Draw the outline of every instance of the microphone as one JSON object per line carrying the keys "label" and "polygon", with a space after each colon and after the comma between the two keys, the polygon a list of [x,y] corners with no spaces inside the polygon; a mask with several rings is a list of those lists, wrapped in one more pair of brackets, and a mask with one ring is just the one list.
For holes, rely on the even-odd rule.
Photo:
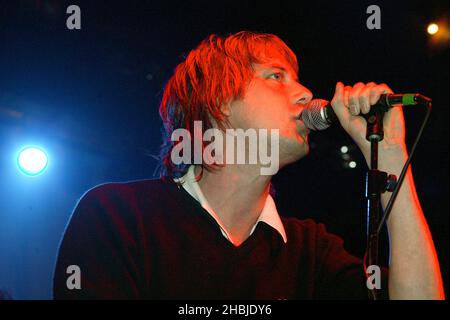
{"label": "microphone", "polygon": [[[333,123],[337,121],[337,117],[329,101],[321,99],[312,99],[305,107],[299,116],[303,121],[308,129],[317,131],[318,130],[325,130]],[[371,107],[371,111],[366,115],[361,116],[367,116],[379,111],[386,112],[395,105],[401,104],[402,106],[411,105],[423,104],[430,108],[432,100],[425,96],[415,93],[417,94],[382,94],[376,104]]]}

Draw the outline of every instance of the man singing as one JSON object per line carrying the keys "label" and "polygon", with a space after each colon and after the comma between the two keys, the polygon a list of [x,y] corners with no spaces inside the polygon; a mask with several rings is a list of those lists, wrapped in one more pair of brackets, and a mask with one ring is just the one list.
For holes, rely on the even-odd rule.
{"label": "man singing", "polygon": [[[276,140],[266,139],[267,150],[278,150],[277,164],[281,168],[309,154],[308,131],[298,116],[312,98],[312,93],[299,82],[297,57],[276,35],[247,32],[239,32],[225,37],[209,36],[182,61],[166,85],[160,109],[166,135],[161,151],[162,175],[160,179],[106,184],[91,189],[82,197],[73,213],[62,240],[54,276],[54,298],[59,299],[367,299],[366,276],[362,260],[347,253],[340,238],[327,232],[324,226],[311,221],[280,217],[270,192],[272,175],[262,174],[263,163],[259,160],[254,163],[236,163],[231,157],[241,151],[236,143],[228,154],[231,139],[226,139],[228,129],[277,131]],[[444,299],[443,287],[435,248],[416,193],[412,173],[409,169],[387,223],[390,238],[391,254],[388,271],[384,273],[380,297],[394,299]],[[366,121],[360,114],[367,114],[383,93],[393,93],[386,84],[360,83],[350,87],[338,81],[331,104],[344,130],[353,138],[366,160],[370,161],[370,145],[366,138]],[[408,156],[405,144],[405,128],[402,109],[395,106],[384,115],[384,139],[379,144],[379,169],[398,176]],[[196,132],[195,121],[200,121],[203,130],[214,129],[223,134],[223,148],[216,148],[214,156],[221,155],[224,161],[206,161],[202,152],[200,161],[196,161],[195,146],[205,151],[212,142]],[[67,267],[77,265],[81,271],[79,287],[71,287]],[[192,151],[182,150],[183,164],[173,160],[175,155],[180,155],[181,145],[193,146]],[[188,139],[173,139],[179,128],[190,134]],[[248,157],[262,148],[252,149],[248,140],[243,146]],[[386,206],[390,194],[382,194],[382,206]]]}

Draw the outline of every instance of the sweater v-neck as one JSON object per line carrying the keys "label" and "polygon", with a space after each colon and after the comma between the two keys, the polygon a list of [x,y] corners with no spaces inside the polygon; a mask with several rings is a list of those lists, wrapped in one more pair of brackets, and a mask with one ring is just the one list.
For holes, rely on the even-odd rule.
{"label": "sweater v-neck", "polygon": [[220,229],[220,226],[214,218],[208,213],[206,209],[202,207],[200,203],[195,199],[183,188],[178,186],[175,182],[171,181],[164,181],[173,187],[173,191],[181,194],[182,198],[192,206],[192,210],[188,210],[191,212],[194,212],[199,215],[199,217],[207,221],[212,227],[217,229],[212,232],[215,234],[216,242],[226,250],[231,253],[244,253],[258,245],[260,238],[264,233],[260,225],[260,224],[264,224],[271,227],[260,220],[253,233],[238,246],[236,246],[223,236]]}

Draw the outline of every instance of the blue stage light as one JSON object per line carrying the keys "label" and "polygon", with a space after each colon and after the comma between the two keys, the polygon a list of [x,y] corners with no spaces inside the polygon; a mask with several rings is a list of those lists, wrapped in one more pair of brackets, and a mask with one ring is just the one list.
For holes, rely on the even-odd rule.
{"label": "blue stage light", "polygon": [[17,165],[21,172],[28,176],[35,176],[39,175],[43,173],[47,167],[48,163],[48,158],[46,154],[42,149],[35,147],[25,147],[19,154],[17,160]]}

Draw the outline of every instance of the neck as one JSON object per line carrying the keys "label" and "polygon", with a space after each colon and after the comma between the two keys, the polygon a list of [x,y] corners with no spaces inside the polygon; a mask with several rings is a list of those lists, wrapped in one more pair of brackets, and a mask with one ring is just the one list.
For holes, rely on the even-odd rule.
{"label": "neck", "polygon": [[[235,245],[239,245],[248,237],[262,210],[269,192],[270,182],[271,176],[265,176],[260,174],[260,167],[256,165],[226,165],[214,171],[203,170],[203,174],[198,183],[209,204],[230,234]],[[196,165],[195,172],[196,175],[200,174],[201,168]]]}

